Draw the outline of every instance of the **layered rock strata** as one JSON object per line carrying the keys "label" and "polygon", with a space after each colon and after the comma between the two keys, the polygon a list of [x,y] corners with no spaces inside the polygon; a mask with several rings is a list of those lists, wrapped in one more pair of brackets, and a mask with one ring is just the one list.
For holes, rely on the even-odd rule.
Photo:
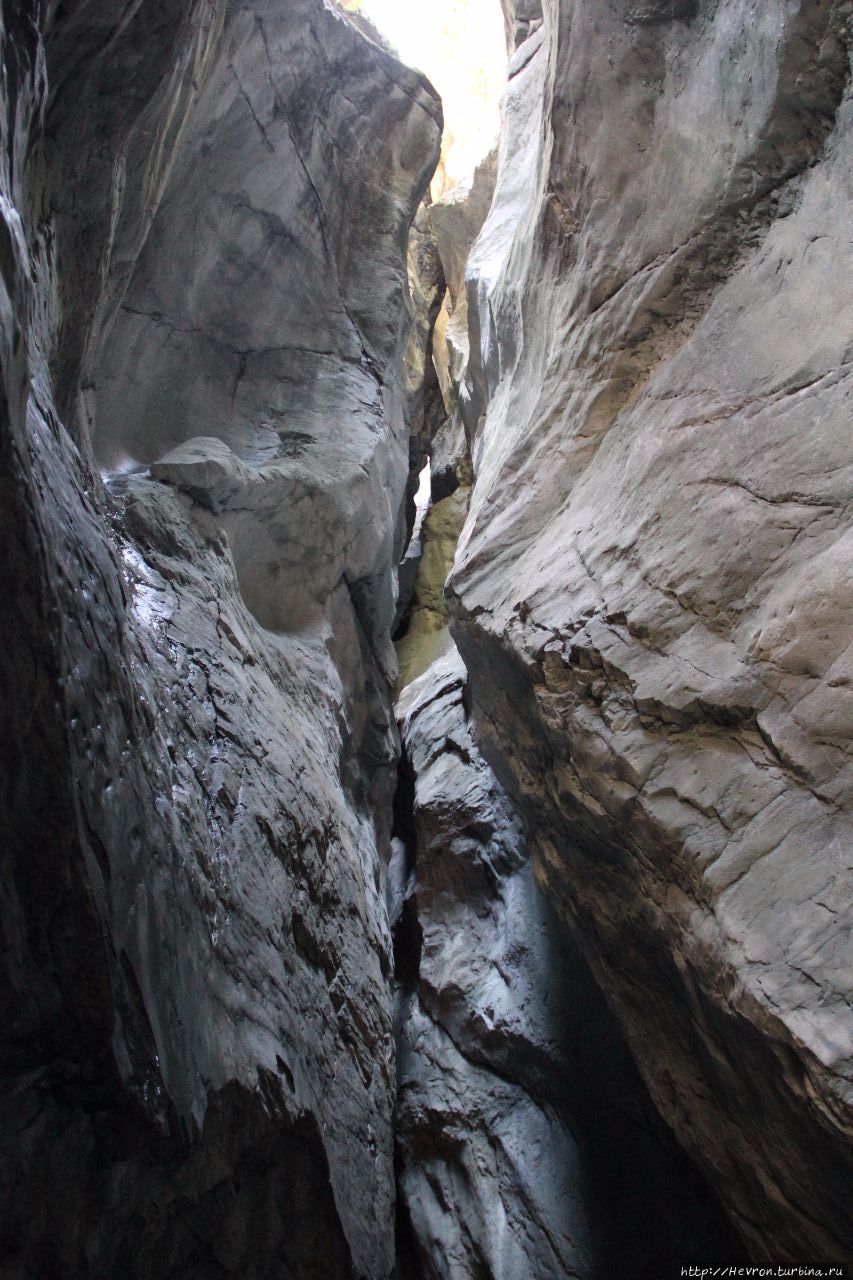
{"label": "layered rock strata", "polygon": [[519,807],[535,842],[536,877],[582,949],[619,1019],[657,1106],[717,1187],[756,1260],[840,1259],[850,1253],[851,1117],[850,907],[851,791],[850,545],[851,187],[850,4],[596,4],[550,0],[506,9],[515,24],[496,199],[468,265],[475,489],[450,588],[454,633],[468,667],[483,749]]}
{"label": "layered rock strata", "polygon": [[57,6],[33,2],[4,11],[1,498],[4,530],[2,652],[2,1005],[0,1021],[0,1255],[8,1277],[389,1276],[393,1267],[391,952],[380,881],[398,747],[389,698],[396,556],[403,541],[408,442],[404,413],[406,235],[439,153],[440,106],[430,88],[318,0],[109,4],[95,0]]}

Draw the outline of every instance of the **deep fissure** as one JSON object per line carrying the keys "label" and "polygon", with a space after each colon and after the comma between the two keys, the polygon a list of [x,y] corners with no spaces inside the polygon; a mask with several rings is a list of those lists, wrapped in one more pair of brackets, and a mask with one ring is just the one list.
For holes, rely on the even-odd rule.
{"label": "deep fissure", "polygon": [[853,1254],[849,1090],[850,611],[849,493],[851,24],[847,5],[552,0],[231,0],[143,0],[118,16],[110,0],[22,1],[2,15],[0,321],[0,586],[0,1274],[4,1280],[632,1280],[709,1266],[839,1263]]}

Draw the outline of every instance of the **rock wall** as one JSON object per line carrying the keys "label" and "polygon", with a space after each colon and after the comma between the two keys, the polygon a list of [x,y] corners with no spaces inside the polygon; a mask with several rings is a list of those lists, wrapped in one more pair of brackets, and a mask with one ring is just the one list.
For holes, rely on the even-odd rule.
{"label": "rock wall", "polygon": [[469,355],[467,297],[465,270],[468,256],[488,214],[494,191],[498,153],[495,147],[477,167],[468,185],[462,184],[450,189],[431,207],[430,216],[447,283],[447,290],[435,325],[434,362],[448,418],[432,441],[431,460],[432,494],[436,501],[446,498],[460,485],[469,486],[471,481],[470,453],[463,420],[464,406],[467,390],[463,378]]}
{"label": "rock wall", "polygon": [[[436,323],[446,291],[445,270],[437,243],[432,217],[433,206],[427,197],[417,213],[410,232],[408,250],[408,271],[413,317],[406,353],[406,382],[410,461],[409,500],[407,527],[411,533],[415,522],[414,516],[415,500],[421,473],[430,455],[434,438],[441,428],[447,415],[434,359]],[[409,598],[398,600],[398,611],[405,612],[409,605]]]}
{"label": "rock wall", "polygon": [[497,1280],[545,1280],[565,1276],[593,1277],[666,1275],[682,1266],[733,1263],[742,1252],[714,1197],[653,1109],[611,1013],[548,899],[535,884],[526,840],[508,798],[481,754],[469,713],[466,671],[453,649],[405,689],[398,705],[403,738],[404,854],[396,863],[395,938],[399,992],[397,1135],[402,1258],[411,1264],[403,1274],[430,1278],[489,1276]]}
{"label": "rock wall", "polygon": [[409,346],[414,394],[409,395],[410,453],[412,466],[421,467],[429,456],[429,483],[425,511],[400,566],[400,590],[395,636],[400,690],[427,670],[438,655],[452,647],[443,592],[467,510],[472,477],[470,452],[463,419],[466,388],[461,381],[468,362],[468,327],[465,263],[488,213],[494,187],[497,153],[493,150],[476,169],[467,185],[460,183],[420,209],[410,236],[410,279],[419,322],[413,326]]}
{"label": "rock wall", "polygon": [[637,4],[547,0],[506,8],[513,48],[495,203],[469,261],[470,415],[476,483],[449,590],[454,634],[468,668],[482,746],[532,832],[537,878],[590,964],[620,1022],[657,1106],[714,1183],[757,1262],[846,1257],[853,1243],[848,1187],[851,1182],[850,848],[850,555],[851,185],[850,4],[829,2]]}
{"label": "rock wall", "polygon": [[4,1277],[389,1276],[393,1267],[391,942],[380,889],[398,747],[389,699],[395,558],[402,542],[409,445],[403,415],[407,231],[438,156],[441,108],[430,88],[318,0],[243,3],[80,0],[59,5],[37,1],[3,9],[1,516],[6,542],[0,672],[2,814],[0,1056],[0,1252]]}
{"label": "rock wall", "polygon": [[[461,263],[491,199],[493,169],[483,166],[469,204],[427,216],[421,203],[438,156],[442,108],[430,86],[323,0],[23,0],[2,7],[0,108],[0,589],[0,1273],[5,1280],[370,1278],[411,1276],[602,1277],[738,1255],[713,1199],[645,1095],[715,1187],[755,1261],[838,1260],[851,1250],[850,727],[851,22],[851,0],[503,1],[511,58],[494,197],[461,281]],[[438,502],[425,524],[409,673],[443,654],[403,697],[404,758],[391,831],[400,742],[390,699],[398,563],[411,525],[413,481],[431,441]],[[442,407],[427,356],[444,277],[452,292],[452,352],[441,378],[458,414],[434,442]],[[477,476],[447,596],[463,667],[446,631],[440,589],[466,508],[471,463]]]}

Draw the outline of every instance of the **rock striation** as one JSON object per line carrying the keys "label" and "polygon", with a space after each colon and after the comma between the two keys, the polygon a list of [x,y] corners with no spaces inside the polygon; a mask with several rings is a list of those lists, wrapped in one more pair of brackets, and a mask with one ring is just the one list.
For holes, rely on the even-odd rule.
{"label": "rock striation", "polygon": [[2,828],[0,1052],[0,1256],[5,1277],[387,1277],[394,1268],[392,956],[381,882],[399,745],[388,692],[396,670],[390,639],[409,461],[405,418],[406,237],[438,156],[442,110],[432,89],[320,0],[32,3],[4,9],[2,134],[2,430],[0,438],[4,610],[0,666]]}
{"label": "rock striation", "polygon": [[468,669],[481,745],[532,834],[537,879],[590,964],[622,1026],[656,1105],[717,1188],[756,1261],[846,1258],[853,1244],[850,1214],[853,1021],[850,1008],[851,459],[849,441],[851,374],[851,6],[846,3],[592,4],[552,0],[506,7],[512,52],[495,201],[467,266],[471,339],[469,419],[476,483],[449,590],[454,634]]}

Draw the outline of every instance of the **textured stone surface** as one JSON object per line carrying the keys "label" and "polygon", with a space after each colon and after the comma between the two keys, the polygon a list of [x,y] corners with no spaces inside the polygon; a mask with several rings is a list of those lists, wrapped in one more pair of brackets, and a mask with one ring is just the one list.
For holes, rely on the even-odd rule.
{"label": "textured stone surface", "polygon": [[[462,380],[468,361],[468,327],[465,267],[468,255],[488,213],[495,181],[497,153],[493,152],[478,166],[469,182],[455,187],[419,210],[409,241],[410,276],[416,317],[421,316],[410,334],[407,384],[415,389],[409,397],[410,454],[413,467],[429,452],[429,488],[427,513],[400,566],[396,638],[400,689],[425,671],[439,655],[451,648],[443,590],[466,514],[472,474],[469,448],[460,400],[468,394]],[[424,376],[424,352],[428,374]]]}
{"label": "textured stone surface", "polygon": [[716,1184],[756,1259],[840,1258],[850,1251],[851,1099],[850,547],[851,191],[850,4],[842,3],[634,5],[550,1],[517,26],[495,203],[469,263],[471,430],[477,479],[451,587],[457,639],[469,669],[485,750],[535,833],[537,876],[579,942],[623,1026],[657,1105]]}
{"label": "textured stone surface", "polygon": [[466,515],[469,492],[468,488],[458,488],[449,496],[434,504],[427,512],[420,534],[421,551],[407,628],[396,647],[399,667],[398,685],[400,689],[425,672],[438,655],[452,647],[444,597],[444,585],[453,562],[456,546]]}
{"label": "textured stone surface", "polygon": [[[441,109],[430,87],[321,0],[21,0],[2,9],[0,104],[0,589],[0,1272],[3,1280],[389,1279],[394,1269],[394,1032],[400,1053],[401,1271],[432,1276],[610,1276],[736,1256],[706,1190],[648,1105],[616,1028],[620,1023],[656,1106],[717,1188],[756,1260],[836,1259],[850,1249],[850,367],[850,0],[503,1],[512,60],[495,197],[461,283],[460,266],[488,196],[438,215],[436,245],[471,347],[456,322],[446,388],[461,410],[433,453],[439,501],[426,524],[410,675],[440,648],[445,657],[405,694],[406,756],[390,838],[399,739],[390,703],[397,564],[410,525],[412,483],[440,408],[424,354],[443,276],[422,199],[438,153]],[[441,590],[465,508],[469,444],[478,477],[450,592],[470,693],[445,629]],[[531,835],[533,863],[478,739]]]}
{"label": "textured stone surface", "polygon": [[[410,474],[408,491],[412,505],[421,473],[431,451],[433,439],[442,426],[447,416],[434,357],[434,336],[436,323],[446,291],[445,269],[439,251],[432,220],[432,205],[425,201],[417,213],[410,232],[408,246],[408,272],[413,320],[406,351],[406,415],[409,427]],[[407,513],[410,528],[413,508],[411,504]]]}
{"label": "textured stone surface", "polygon": [[[394,562],[402,548],[400,474],[408,465],[409,444],[401,390],[409,400],[415,392],[387,373],[405,338],[407,281],[400,243],[414,214],[412,200],[429,180],[441,108],[424,82],[354,32],[346,20],[315,2],[308,5],[238,7],[227,30],[217,66],[191,120],[171,182],[121,305],[94,391],[96,452],[106,467],[149,462],[191,437],[214,434],[254,467],[275,466],[254,489],[249,506],[266,505],[275,520],[258,522],[238,494],[225,517],[241,584],[246,566],[248,607],[276,597],[276,583],[285,580],[276,630],[303,625],[302,608],[283,593],[296,594],[315,619],[335,585],[345,579],[357,600],[360,622],[386,671],[393,662],[387,643],[395,605]],[[283,567],[269,540],[290,549],[291,564]],[[258,583],[268,551],[272,577]]]}
{"label": "textured stone surface", "polygon": [[399,1187],[415,1274],[430,1277],[490,1276],[497,1280],[547,1280],[559,1276],[667,1275],[673,1265],[738,1259],[739,1252],[718,1206],[655,1113],[610,1014],[579,955],[565,936],[549,900],[536,887],[518,821],[478,747],[465,706],[465,668],[453,649],[404,691],[398,707],[412,802],[408,876],[399,876],[407,897],[394,932],[402,988],[398,1065],[400,1091],[397,1128],[401,1173]]}
{"label": "textured stone surface", "polygon": [[443,344],[436,342],[436,362],[445,402],[450,410],[457,398],[460,378],[468,357],[467,293],[465,286],[465,271],[469,253],[488,215],[496,180],[497,154],[496,148],[478,166],[469,182],[450,189],[431,205],[429,214],[447,285],[439,332]]}
{"label": "textured stone surface", "polygon": [[[402,541],[408,446],[404,419],[405,237],[438,153],[440,109],[429,87],[317,0],[231,4],[78,4],[13,6],[4,26],[0,481],[5,609],[0,640],[2,867],[0,874],[0,1253],[4,1277],[387,1277],[393,1268],[391,944],[381,891],[381,856],[388,839],[398,737],[389,704],[395,553]],[[92,468],[91,436],[105,480]]]}
{"label": "textured stone surface", "polygon": [[434,357],[437,374],[449,419],[436,434],[431,451],[432,488],[436,501],[446,497],[460,484],[471,485],[470,457],[460,401],[468,395],[463,379],[469,356],[467,293],[465,282],[465,269],[470,251],[488,215],[496,180],[497,154],[496,148],[476,169],[469,184],[453,188],[431,207],[430,216],[447,283],[447,291],[435,325]]}

